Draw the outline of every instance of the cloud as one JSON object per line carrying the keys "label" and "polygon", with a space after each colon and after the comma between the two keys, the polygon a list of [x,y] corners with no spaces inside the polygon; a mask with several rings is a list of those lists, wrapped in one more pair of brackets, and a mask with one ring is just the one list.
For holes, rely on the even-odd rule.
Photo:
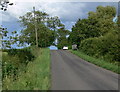
{"label": "cloud", "polygon": [[75,2],[71,1],[73,2],[62,2],[63,1],[67,1],[65,0],[63,0],[60,2],[59,0],[9,0],[15,4],[13,6],[9,6],[8,9],[8,11],[6,11],[7,13],[2,12],[2,14],[4,17],[6,13],[6,19],[1,20],[4,21],[10,21],[8,20],[12,17],[16,17],[15,18],[19,19],[19,16],[23,16],[26,12],[33,11],[33,6],[37,7],[36,8],[36,10],[44,11],[51,15],[52,16],[58,16],[60,17],[62,21],[74,21],[78,19],[79,18],[83,18],[87,17],[88,10],[89,11],[91,10],[89,9],[94,10],[95,10],[95,7],[97,3],[93,4],[93,3],[89,5],[88,3]]}
{"label": "cloud", "polygon": [[[34,0],[34,2],[39,2],[37,1],[42,2],[119,2],[119,0]],[[33,2],[33,0],[19,0],[19,2],[29,2],[27,1],[32,2]],[[9,0],[12,1],[17,1],[15,0]]]}
{"label": "cloud", "polygon": [[17,0],[12,1],[14,2],[14,5],[13,6],[9,6],[7,11],[6,12],[2,12],[2,15],[6,17],[6,19],[1,20],[4,21],[10,21],[8,20],[12,18],[10,17],[14,17],[18,19],[19,19],[19,17],[24,15],[26,12],[33,11],[33,6],[36,6],[36,10],[44,11],[48,13],[49,14],[51,15],[49,16],[59,16],[62,20],[71,21],[75,20],[78,16],[83,16],[84,14],[83,10],[82,12],[83,8],[87,7],[85,5],[85,3],[78,3],[80,4],[74,3],[68,3],[70,2],[65,3],[61,2],[62,3],[58,2],[34,2],[34,0],[20,0],[20,2]]}
{"label": "cloud", "polygon": [[57,16],[61,18],[62,20],[67,21],[73,21],[77,18],[81,16],[81,18],[84,14],[83,8],[86,8],[86,4],[84,3],[70,3],[68,2],[64,3],[60,2],[62,3],[43,3],[45,4],[41,5],[40,10],[43,10],[52,16]]}
{"label": "cloud", "polygon": [[[32,7],[32,3],[28,3],[30,2],[26,3],[15,3],[15,5],[11,6],[9,6],[7,11],[1,13],[4,15],[6,14],[6,17],[14,17],[18,19],[19,19],[19,17],[23,15],[27,12],[33,9],[32,8],[31,5]],[[4,18],[3,21],[5,21]],[[9,20],[8,19],[8,21],[9,21]]]}
{"label": "cloud", "polygon": [[[106,6],[107,5],[111,5],[114,3],[91,3],[83,2],[85,3],[79,2],[65,2],[61,1],[61,2],[58,0],[11,0],[9,1],[14,3],[14,5],[13,6],[9,6],[7,11],[6,12],[0,11],[2,18],[0,18],[0,22],[1,20],[4,24],[8,22],[8,24],[12,23],[13,20],[13,23],[18,20],[20,16],[22,16],[28,12],[33,11],[33,6],[35,6],[37,11],[38,10],[43,11],[47,13],[51,16],[58,16],[61,20],[66,26],[67,29],[70,29],[74,23],[79,19],[77,18],[87,18],[88,15],[86,14],[90,11],[95,11],[97,6],[100,5]],[[114,4],[117,5],[117,4],[118,3]]]}

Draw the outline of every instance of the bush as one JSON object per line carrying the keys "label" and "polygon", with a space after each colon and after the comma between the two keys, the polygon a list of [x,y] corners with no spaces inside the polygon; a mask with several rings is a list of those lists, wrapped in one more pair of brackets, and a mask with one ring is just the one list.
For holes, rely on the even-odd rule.
{"label": "bush", "polygon": [[34,53],[36,57],[33,61],[34,62],[29,62],[27,65],[27,66],[22,66],[23,69],[25,67],[25,72],[23,71],[19,71],[19,72],[18,76],[16,80],[13,80],[14,78],[10,76],[5,77],[3,81],[3,90],[49,90],[50,86],[50,51],[47,47],[47,49],[35,48],[30,48],[32,49],[32,53]]}
{"label": "bush", "polygon": [[32,53],[31,52],[30,47],[29,49],[27,48],[23,49],[12,49],[8,50],[8,55],[11,56],[18,56],[20,59],[20,63],[28,64],[27,63],[29,62],[27,61],[32,61],[32,60],[34,57]]}
{"label": "bush", "polygon": [[3,67],[2,72],[3,72],[2,77],[4,78],[6,76],[13,76],[15,79],[19,71],[24,71],[26,66],[28,63],[29,62],[33,60],[34,59],[34,55],[31,53],[30,49],[10,49],[8,50],[3,50],[8,52],[3,52],[2,59],[2,69]]}
{"label": "bush", "polygon": [[92,38],[89,38],[82,41],[80,46],[80,50],[89,55],[99,58],[106,59],[104,60],[112,62],[115,61],[120,61],[120,56],[119,58],[120,54],[120,46],[119,42],[120,44],[120,39],[118,35],[120,34],[115,31],[114,32],[110,32],[108,33],[104,36]]}

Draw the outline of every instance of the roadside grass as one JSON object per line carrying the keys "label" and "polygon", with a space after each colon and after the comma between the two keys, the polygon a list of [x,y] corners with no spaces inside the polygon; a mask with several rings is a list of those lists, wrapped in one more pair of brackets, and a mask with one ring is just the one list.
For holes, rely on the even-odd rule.
{"label": "roadside grass", "polygon": [[7,90],[5,89],[10,90],[49,90],[50,88],[50,50],[47,48],[42,49],[38,48],[37,49],[35,48],[30,49],[32,50],[32,54],[33,52],[35,56],[35,58],[31,63],[30,61],[26,67],[25,71],[20,71],[16,80],[15,79],[14,81],[12,76],[9,76],[5,78],[4,79],[3,84],[4,82],[3,90]]}
{"label": "roadside grass", "polygon": [[93,57],[87,55],[79,51],[69,50],[70,52],[76,55],[85,60],[98,66],[106,69],[114,72],[120,74],[120,72],[118,68],[119,68],[118,65],[117,65],[113,63],[107,62],[103,60],[97,59]]}

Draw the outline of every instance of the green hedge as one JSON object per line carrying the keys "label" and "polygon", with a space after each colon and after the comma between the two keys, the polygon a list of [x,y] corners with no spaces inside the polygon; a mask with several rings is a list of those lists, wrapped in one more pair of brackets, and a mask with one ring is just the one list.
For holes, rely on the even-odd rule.
{"label": "green hedge", "polygon": [[120,40],[119,35],[120,33],[114,32],[110,32],[104,36],[92,38],[89,38],[82,41],[80,46],[80,50],[86,54],[99,58],[106,59],[104,60],[112,62],[116,61],[120,61]]}
{"label": "green hedge", "polygon": [[2,55],[2,77],[4,81],[4,78],[9,76],[13,76],[13,80],[15,80],[20,70],[21,71],[25,71],[25,69],[28,63],[34,59],[34,56],[31,52],[30,47],[29,49],[27,48],[23,49],[15,49],[3,50]]}
{"label": "green hedge", "polygon": [[[15,56],[14,57],[10,57],[8,53],[4,52],[4,60],[8,63],[9,59],[10,60],[9,65],[10,63],[10,66],[7,64],[9,67],[7,67],[5,64],[5,68],[4,70],[7,70],[6,67],[9,68],[10,69],[9,72],[6,71],[6,73],[11,73],[3,78],[3,90],[49,90],[51,85],[50,84],[50,50],[48,48],[43,49],[34,47],[33,49],[33,47],[30,49],[32,53],[35,57],[33,61],[32,59],[32,62],[27,62],[29,63],[25,66],[24,64],[20,63],[20,66],[18,67],[17,76],[13,73],[12,72],[14,71],[14,67],[17,67],[16,64],[14,66],[15,61],[16,62],[18,66],[18,62],[19,62],[22,60]],[[12,68],[10,67],[12,65],[13,66]],[[17,51],[16,53],[18,53]],[[8,59],[5,59],[6,58]],[[15,76],[17,77],[14,77]]]}

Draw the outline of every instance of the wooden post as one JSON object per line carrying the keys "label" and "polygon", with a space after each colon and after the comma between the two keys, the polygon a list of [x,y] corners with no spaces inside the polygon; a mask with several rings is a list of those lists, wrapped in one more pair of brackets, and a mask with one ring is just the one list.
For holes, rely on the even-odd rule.
{"label": "wooden post", "polygon": [[35,7],[33,7],[34,15],[34,24],[35,28],[36,40],[36,47],[38,47],[38,39],[37,28],[36,24],[35,11]]}

